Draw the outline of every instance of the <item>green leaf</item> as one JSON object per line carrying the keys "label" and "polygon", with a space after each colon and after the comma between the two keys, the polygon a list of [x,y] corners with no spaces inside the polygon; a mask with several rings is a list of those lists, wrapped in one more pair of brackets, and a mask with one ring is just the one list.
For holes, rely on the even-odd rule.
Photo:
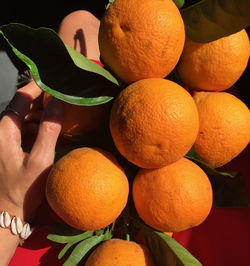
{"label": "green leaf", "polygon": [[76,246],[68,258],[63,265],[64,266],[74,266],[78,264],[81,260],[92,248],[104,240],[104,235],[95,235],[97,236],[92,236],[92,237],[82,241],[76,245]]}
{"label": "green leaf", "polygon": [[65,245],[63,249],[62,249],[58,255],[58,259],[62,259],[65,255],[70,249],[71,248],[79,242],[80,241],[73,241],[75,242],[70,242]]}
{"label": "green leaf", "polygon": [[197,265],[201,266],[202,265],[197,259],[193,257],[189,251],[188,251],[181,245],[175,240],[162,232],[156,231],[147,226],[142,226],[142,232],[145,238],[148,247],[150,251],[157,266],[165,266],[169,265],[174,266],[189,266],[193,265],[193,266]]}
{"label": "green leaf", "polygon": [[233,178],[239,173],[235,172],[222,172],[217,170],[213,168],[212,168],[202,161],[194,147],[192,147],[189,152],[185,155],[185,157],[191,160],[200,166],[208,175],[219,176],[223,176]]}
{"label": "green leaf", "polygon": [[59,243],[66,243],[71,242],[78,241],[91,237],[94,233],[94,231],[85,231],[85,232],[68,226],[64,224],[60,224],[55,226],[53,231],[46,237],[50,240]]}
{"label": "green leaf", "polygon": [[182,8],[185,2],[184,0],[173,0],[176,5],[178,8]]}
{"label": "green leaf", "polygon": [[244,177],[238,172],[222,172],[210,167],[201,160],[193,146],[192,149],[184,156],[191,160],[201,167],[209,177],[213,190],[213,207],[222,208],[244,208],[250,206],[250,200],[247,189]]}
{"label": "green leaf", "polygon": [[90,60],[84,56],[83,55],[67,45],[65,45],[71,57],[75,64],[75,65],[84,70],[93,72],[94,73],[101,75],[106,78],[110,81],[117,85],[119,85],[118,80],[108,71],[102,67],[98,64]]}
{"label": "green leaf", "polygon": [[104,233],[104,229],[99,230],[95,231],[95,235],[99,236],[103,234]]}
{"label": "green leaf", "polygon": [[91,237],[93,235],[93,231],[85,231],[87,232],[83,232],[83,233],[70,236],[62,235],[50,234],[46,237],[50,240],[58,243],[62,243],[77,242],[84,239]]}
{"label": "green leaf", "polygon": [[105,241],[111,239],[113,235],[112,234],[109,229],[108,227],[104,235],[103,241]]}
{"label": "green leaf", "polygon": [[185,156],[186,157],[190,159],[195,160],[202,162],[201,158],[200,157],[194,147],[192,145],[192,147],[189,151]]}
{"label": "green leaf", "polygon": [[16,23],[0,26],[0,33],[5,39],[12,49],[14,53],[19,59],[25,63],[32,73],[33,78],[39,87],[43,90],[55,97],[69,103],[79,105],[96,105],[105,103],[111,100],[118,94],[120,89],[118,80],[107,71],[96,63],[88,59],[79,53],[64,44],[56,32],[48,28],[43,28],[34,29],[25,25]]}
{"label": "green leaf", "polygon": [[104,7],[106,7],[107,10],[114,1],[115,3],[115,0],[109,0],[108,4]]}
{"label": "green leaf", "polygon": [[[71,242],[67,243],[61,251],[58,256],[58,259],[64,258],[63,257],[72,247],[82,240],[85,240],[81,238],[79,242],[79,239],[75,238],[74,240],[72,237],[73,242]],[[102,242],[103,241],[104,241],[108,240],[112,238],[112,234],[110,232],[108,228],[107,229],[105,233],[104,234],[104,230],[99,230],[95,231],[95,235],[98,236],[104,235],[103,236]]]}
{"label": "green leaf", "polygon": [[195,4],[181,10],[181,13],[185,24],[185,28],[187,36],[192,40],[199,42],[210,42],[237,32],[245,28],[250,25],[250,0],[202,0]]}
{"label": "green leaf", "polygon": [[130,216],[131,225],[136,228],[142,232],[146,241],[147,246],[152,254],[156,266],[169,266],[167,265],[176,266],[201,266],[201,263],[197,259],[192,256],[193,255],[174,239],[163,233],[155,230],[148,226],[137,216]]}

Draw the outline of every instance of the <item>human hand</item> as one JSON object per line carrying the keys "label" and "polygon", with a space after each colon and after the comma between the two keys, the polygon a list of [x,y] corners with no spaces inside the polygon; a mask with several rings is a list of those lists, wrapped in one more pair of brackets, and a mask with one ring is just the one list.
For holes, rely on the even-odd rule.
{"label": "human hand", "polygon": [[38,86],[33,81],[19,90],[18,90],[11,102],[0,122],[0,210],[9,212],[10,214],[15,215],[26,221],[30,221],[43,198],[44,194],[44,187],[47,175],[54,160],[55,147],[61,128],[60,122],[62,117],[62,103],[56,99],[51,100],[46,107],[43,113],[36,139],[29,154],[25,153],[22,148],[22,137],[21,132],[23,125],[23,119],[29,112],[33,102],[40,96],[42,92]]}

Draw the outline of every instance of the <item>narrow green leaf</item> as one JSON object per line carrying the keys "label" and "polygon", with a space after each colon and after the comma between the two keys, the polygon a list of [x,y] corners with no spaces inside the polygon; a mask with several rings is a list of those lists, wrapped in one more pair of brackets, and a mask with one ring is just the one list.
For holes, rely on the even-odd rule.
{"label": "narrow green leaf", "polygon": [[92,248],[104,240],[104,235],[98,235],[100,236],[95,235],[97,236],[92,236],[92,237],[82,241],[78,244],[76,246],[69,257],[68,258],[63,265],[64,266],[74,266],[78,264],[81,260]]}
{"label": "narrow green leaf", "polygon": [[239,173],[235,172],[222,172],[217,170],[213,168],[212,168],[202,161],[194,147],[192,147],[189,152],[185,155],[185,157],[193,161],[197,164],[209,175],[219,176],[223,176],[233,178]]}
{"label": "narrow green leaf", "polygon": [[157,266],[165,266],[169,265],[176,266],[201,266],[201,263],[197,259],[193,257],[189,251],[188,251],[181,245],[175,240],[167,235],[161,232],[156,231],[146,226],[142,226],[142,232],[145,238],[148,247],[155,261]]}
{"label": "narrow green leaf", "polygon": [[210,42],[237,32],[245,28],[250,25],[250,0],[202,0],[195,4],[181,10],[181,13],[185,24],[185,28],[187,36],[192,40],[199,42]]}
{"label": "narrow green leaf", "polygon": [[110,6],[115,0],[109,0],[108,4],[105,6],[107,10]]}
{"label": "narrow green leaf", "polygon": [[173,0],[176,5],[179,9],[182,8],[185,2],[184,0]]}
{"label": "narrow green leaf", "polygon": [[213,207],[222,208],[244,208],[250,206],[250,200],[244,177],[238,172],[222,172],[210,167],[203,162],[196,151],[193,147],[186,155],[185,157],[191,160],[201,167],[209,177],[213,190]]}
{"label": "narrow green leaf", "polygon": [[157,266],[169,266],[167,265],[176,266],[201,266],[201,263],[197,259],[193,257],[191,253],[187,250],[174,239],[163,233],[155,230],[148,226],[142,221],[138,218],[131,216],[131,225],[139,230],[141,230],[143,234],[146,241],[147,246],[149,249]]}
{"label": "narrow green leaf", "polygon": [[103,234],[104,233],[104,229],[99,230],[95,231],[95,235],[99,236]]}
{"label": "narrow green leaf", "polygon": [[66,243],[71,242],[78,241],[91,237],[93,235],[93,231],[87,231],[85,232],[80,234],[69,236],[58,235],[52,234],[50,234],[46,237],[50,240],[59,243]]}
{"label": "narrow green leaf", "polygon": [[192,147],[185,156],[186,157],[193,160],[202,161],[200,157],[194,147],[192,145]]}
{"label": "narrow green leaf", "polygon": [[72,248],[75,244],[79,242],[80,241],[73,241],[75,242],[70,242],[65,245],[63,249],[62,249],[58,255],[58,259],[62,259],[67,252],[68,250],[69,252],[70,248]]}
{"label": "narrow green leaf", "polygon": [[94,233],[94,231],[83,231],[76,229],[64,224],[60,224],[53,227],[52,233],[48,234],[47,238],[52,241],[59,243],[66,243],[70,242],[79,241],[92,236]]}
{"label": "narrow green leaf", "polygon": [[113,235],[112,234],[108,228],[104,234],[103,242],[104,241],[111,239]]}
{"label": "narrow green leaf", "polygon": [[105,103],[111,100],[118,94],[120,89],[117,79],[106,70],[94,62],[93,62],[64,44],[56,32],[48,28],[42,28],[34,29],[25,25],[16,23],[0,26],[0,33],[5,39],[12,49],[14,53],[19,59],[25,63],[30,70],[37,85],[42,89],[53,96],[66,102],[78,105],[96,105]]}
{"label": "narrow green leaf", "polygon": [[102,67],[98,64],[90,60],[84,56],[83,55],[67,45],[65,45],[71,57],[75,64],[75,65],[84,70],[93,72],[94,73],[101,75],[106,78],[112,82],[117,85],[119,85],[119,83],[117,79],[108,71],[104,68]]}

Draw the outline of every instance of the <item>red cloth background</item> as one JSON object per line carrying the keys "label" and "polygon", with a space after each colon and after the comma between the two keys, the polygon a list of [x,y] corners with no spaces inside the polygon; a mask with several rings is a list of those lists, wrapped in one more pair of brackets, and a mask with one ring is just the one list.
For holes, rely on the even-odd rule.
{"label": "red cloth background", "polygon": [[[250,208],[236,208],[234,209],[213,209],[205,221],[200,226],[181,232],[175,233],[173,237],[186,248],[205,266],[250,266]],[[10,266],[34,266],[38,265],[45,266],[58,266],[63,264],[63,260],[58,260],[57,257],[63,245],[49,241],[46,237],[50,231],[48,224],[54,224],[61,221],[50,208],[45,200],[40,209],[36,224],[37,228],[25,242],[22,247],[18,247],[9,265]],[[244,176],[250,196],[250,145],[236,158],[227,165],[223,167],[223,171],[239,171]]]}

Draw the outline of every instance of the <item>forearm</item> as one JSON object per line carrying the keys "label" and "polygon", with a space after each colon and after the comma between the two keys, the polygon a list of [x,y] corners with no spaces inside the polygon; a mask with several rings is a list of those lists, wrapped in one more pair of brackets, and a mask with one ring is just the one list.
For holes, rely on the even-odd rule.
{"label": "forearm", "polygon": [[[11,225],[14,215],[23,221],[24,220],[23,209],[19,207],[14,205],[11,201],[0,197],[0,237],[1,241],[0,250],[0,266],[7,266],[9,262],[14,254],[17,247],[21,239],[20,236],[19,231],[16,235],[12,233]],[[15,225],[17,225],[16,222]]]}
{"label": "forearm", "polygon": [[1,241],[0,250],[0,266],[7,266],[13,255],[18,245],[20,240],[19,236],[13,235],[10,230],[11,229],[5,229],[0,227],[0,237]]}

